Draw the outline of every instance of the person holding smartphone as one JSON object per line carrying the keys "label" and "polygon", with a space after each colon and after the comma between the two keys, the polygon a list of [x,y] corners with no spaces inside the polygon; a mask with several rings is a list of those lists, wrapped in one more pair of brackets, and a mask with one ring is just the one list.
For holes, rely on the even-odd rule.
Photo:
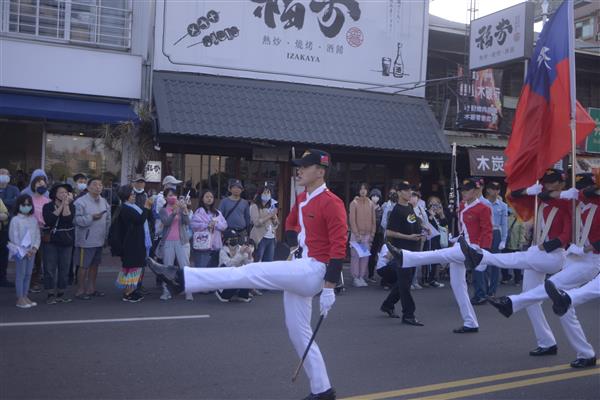
{"label": "person holding smartphone", "polygon": [[79,300],[89,300],[93,297],[103,297],[106,293],[96,290],[96,280],[100,263],[102,259],[102,249],[106,243],[111,222],[110,204],[101,196],[103,189],[102,181],[98,178],[90,178],[88,182],[88,193],[78,199],[74,202],[75,208],[75,243],[76,249],[74,254],[79,265],[78,278],[78,286],[74,297]]}
{"label": "person holding smartphone", "polygon": [[[409,202],[412,195],[411,185],[407,181],[403,181],[398,186],[398,199],[397,203],[391,211],[387,225],[386,233],[386,237],[396,248],[414,251],[420,251],[423,236],[421,223],[417,216],[413,207]],[[402,323],[414,326],[424,326],[421,322],[416,319],[415,314],[416,307],[410,289],[413,278],[416,271],[416,267],[406,268],[402,268],[401,265],[394,264],[397,277],[396,282],[389,294],[379,309],[392,318],[401,318],[395,312],[395,304],[400,300],[402,307]]]}

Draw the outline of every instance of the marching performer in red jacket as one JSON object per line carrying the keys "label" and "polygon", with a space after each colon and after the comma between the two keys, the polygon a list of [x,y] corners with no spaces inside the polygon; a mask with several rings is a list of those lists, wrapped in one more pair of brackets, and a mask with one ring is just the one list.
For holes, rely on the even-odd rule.
{"label": "marching performer in red jacket", "polygon": [[[390,252],[395,258],[398,265],[404,268],[409,268],[423,265],[445,263],[449,263],[450,269],[450,283],[463,320],[463,326],[453,330],[454,333],[471,333],[478,332],[479,325],[472,305],[470,301],[466,280],[465,257],[458,245],[439,250],[416,252],[395,248],[390,242],[386,243]],[[466,241],[477,248],[490,248],[492,240],[492,224],[491,209],[481,202],[479,190],[482,186],[482,180],[474,178],[463,180],[460,188],[463,201],[460,206],[459,215],[461,237],[464,237]]]}
{"label": "marching performer in red jacket", "polygon": [[[592,280],[600,271],[600,211],[597,207],[600,203],[600,195],[595,194],[596,187],[592,174],[586,173],[576,175],[576,187],[563,192],[547,192],[546,196],[554,198],[571,199],[579,199],[577,214],[580,229],[577,234],[575,243],[571,244],[567,250],[566,261],[562,270],[550,277],[548,281],[557,288],[565,290],[578,287]],[[571,308],[559,319],[568,340],[576,352],[576,360],[571,363],[571,367],[578,368],[592,366],[596,363],[595,352],[587,340],[573,308]],[[547,299],[549,299],[543,284],[518,295],[513,295],[492,300],[492,304],[505,316],[509,317],[514,313]]]}
{"label": "marching performer in red jacket", "polygon": [[[508,269],[524,269],[522,292],[526,292],[544,283],[546,274],[553,274],[561,270],[566,260],[565,248],[570,244],[572,216],[570,201],[562,199],[549,199],[545,195],[539,205],[537,229],[534,233],[536,240],[532,246],[526,251],[511,253],[495,254],[470,247],[464,243],[460,243],[467,260],[466,264],[479,270],[485,270],[485,266],[489,264]],[[564,187],[564,181],[565,177],[563,171],[555,169],[548,169],[541,180],[543,185],[536,184],[529,188],[511,193],[508,200],[521,207],[534,207],[534,197],[542,192],[561,191]],[[557,353],[556,341],[538,302],[527,307],[527,311],[537,339],[537,348],[530,352],[530,356],[553,355]],[[510,299],[504,298],[500,300],[491,298],[490,303],[497,308],[506,307],[505,303],[510,302]]]}
{"label": "marching performer in red jacket", "polygon": [[[171,293],[190,293],[232,288],[251,288],[283,291],[285,319],[290,338],[298,355],[302,356],[312,335],[311,322],[312,298],[320,292],[320,311],[325,317],[335,302],[334,288],[340,279],[347,243],[347,218],[343,201],[326,188],[325,176],[331,161],[329,154],[319,150],[308,150],[294,164],[299,167],[297,179],[298,184],[306,187],[306,191],[298,196],[296,203],[286,220],[286,240],[292,249],[298,246],[302,257],[287,261],[278,261],[253,263],[237,268],[181,268],[160,265],[149,258],[148,265],[169,287]],[[313,343],[304,363],[304,369],[310,381],[311,393],[305,400],[332,400],[337,396],[330,383],[323,358],[317,344]]]}

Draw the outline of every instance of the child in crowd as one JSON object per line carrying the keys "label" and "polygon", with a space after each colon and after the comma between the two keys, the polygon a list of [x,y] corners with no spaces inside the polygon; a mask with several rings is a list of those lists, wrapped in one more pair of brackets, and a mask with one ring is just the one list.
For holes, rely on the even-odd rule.
{"label": "child in crowd", "polygon": [[[239,267],[253,262],[254,243],[251,239],[246,243],[241,243],[241,237],[237,231],[233,229],[227,229],[224,233],[224,245],[221,249],[219,263],[220,267]],[[239,301],[247,303],[251,301],[250,291],[247,287],[243,289],[235,289],[217,290],[215,293],[217,298],[223,302],[231,302],[235,298]]]}
{"label": "child in crowd", "polygon": [[29,287],[36,254],[40,246],[41,239],[38,221],[34,213],[33,201],[31,195],[22,195],[17,198],[15,216],[11,221],[9,229],[9,246],[12,257],[15,261],[16,276],[15,280],[15,284],[17,300],[16,306],[20,308],[31,308],[38,304],[28,298]]}

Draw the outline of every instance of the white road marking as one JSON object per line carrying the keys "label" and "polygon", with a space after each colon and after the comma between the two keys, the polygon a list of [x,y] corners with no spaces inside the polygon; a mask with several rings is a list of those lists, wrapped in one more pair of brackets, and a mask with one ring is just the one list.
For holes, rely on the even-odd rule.
{"label": "white road marking", "polygon": [[105,319],[68,320],[54,321],[19,322],[0,323],[0,328],[13,327],[36,326],[61,325],[76,324],[110,323],[121,322],[157,321],[170,320],[176,320],[197,319],[210,318],[210,315],[206,314],[207,315],[192,315],[174,316],[152,317],[125,318]]}

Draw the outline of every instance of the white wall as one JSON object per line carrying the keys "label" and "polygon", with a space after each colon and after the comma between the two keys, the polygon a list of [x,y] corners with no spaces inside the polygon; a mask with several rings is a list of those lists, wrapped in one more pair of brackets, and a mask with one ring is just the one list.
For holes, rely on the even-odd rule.
{"label": "white wall", "polygon": [[141,96],[141,79],[142,57],[123,53],[38,42],[7,38],[0,38],[0,86],[6,87],[79,94],[137,99]]}

